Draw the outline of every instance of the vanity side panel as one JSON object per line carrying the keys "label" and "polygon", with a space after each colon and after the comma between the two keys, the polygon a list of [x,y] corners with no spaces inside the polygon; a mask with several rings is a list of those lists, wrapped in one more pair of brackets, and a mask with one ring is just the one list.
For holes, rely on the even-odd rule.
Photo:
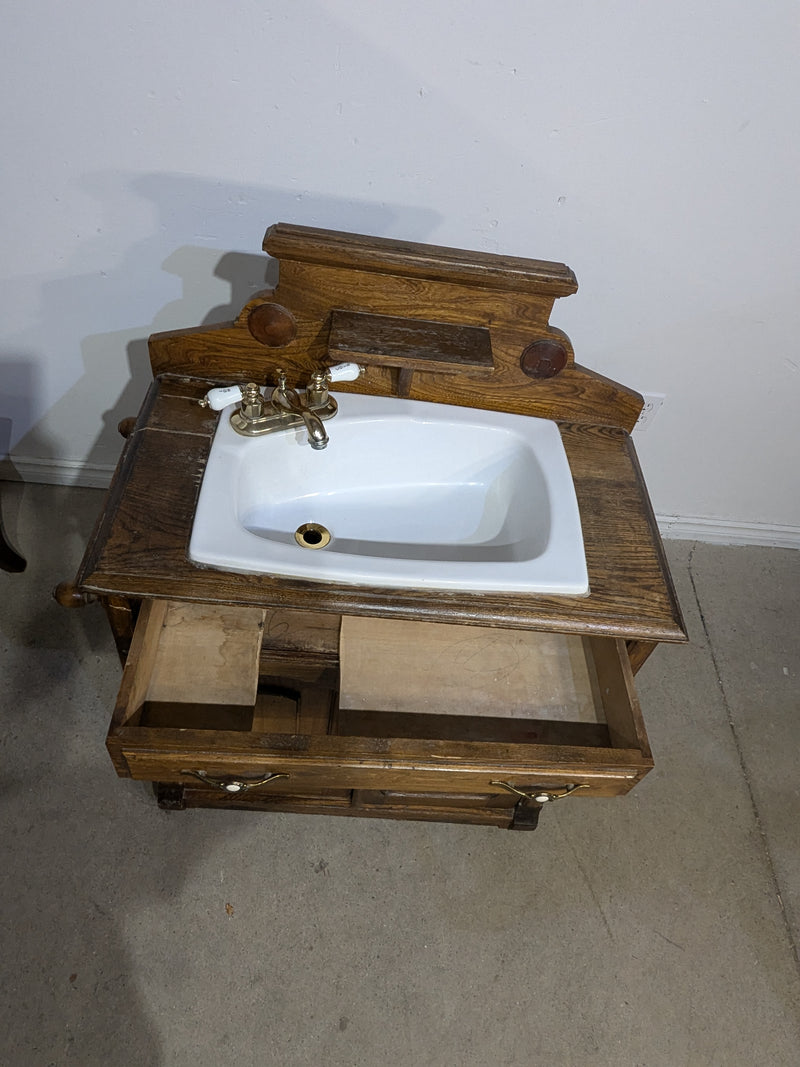
{"label": "vanity side panel", "polygon": [[118,775],[122,777],[132,777],[131,772],[118,737],[118,731],[128,724],[138,722],[146,697],[152,671],[158,651],[159,634],[167,612],[168,605],[166,601],[154,600],[143,603],[123,672],[121,684],[106,741],[106,746]]}
{"label": "vanity side panel", "polygon": [[636,749],[641,752],[643,760],[652,765],[652,756],[635,687],[632,669],[625,644],[621,639],[611,642],[602,638],[589,638],[601,697],[603,701],[606,721],[612,743],[615,747]]}

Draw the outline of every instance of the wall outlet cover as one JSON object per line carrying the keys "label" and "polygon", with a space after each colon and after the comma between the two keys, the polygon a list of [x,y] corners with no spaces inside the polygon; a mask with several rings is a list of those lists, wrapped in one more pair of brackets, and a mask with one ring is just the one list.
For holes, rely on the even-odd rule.
{"label": "wall outlet cover", "polygon": [[643,431],[647,429],[666,400],[666,394],[652,392],[642,394],[645,403],[634,427],[635,431]]}

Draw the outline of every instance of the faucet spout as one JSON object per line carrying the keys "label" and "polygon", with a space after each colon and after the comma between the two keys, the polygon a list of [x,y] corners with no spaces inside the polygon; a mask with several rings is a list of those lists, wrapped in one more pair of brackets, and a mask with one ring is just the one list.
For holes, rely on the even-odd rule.
{"label": "faucet spout", "polygon": [[302,393],[288,386],[285,371],[278,370],[278,385],[272,391],[270,400],[266,401],[260,387],[255,383],[229,388],[213,388],[200,403],[219,411],[239,397],[240,403],[230,416],[230,424],[237,433],[249,437],[285,431],[304,424],[309,444],[316,450],[324,449],[330,441],[323,423],[336,415],[338,408],[336,400],[327,393],[328,371],[320,371],[314,374],[307,389]]}
{"label": "faucet spout", "polygon": [[324,449],[327,445],[329,441],[329,437],[320,418],[308,410],[301,413],[307,431],[309,443],[313,449],[318,450]]}
{"label": "faucet spout", "polygon": [[309,444],[316,450],[324,449],[329,441],[329,437],[319,416],[309,409],[295,389],[287,386],[285,373],[280,372],[278,385],[273,391],[271,399],[273,406],[277,409],[288,414],[301,418],[306,428]]}

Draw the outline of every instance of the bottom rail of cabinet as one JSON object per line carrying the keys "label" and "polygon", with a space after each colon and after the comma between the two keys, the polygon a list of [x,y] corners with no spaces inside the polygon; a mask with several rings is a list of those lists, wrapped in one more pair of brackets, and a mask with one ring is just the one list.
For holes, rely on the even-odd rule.
{"label": "bottom rail of cabinet", "polygon": [[228,795],[222,791],[171,783],[155,783],[153,787],[158,804],[163,810],[184,810],[188,808],[205,808],[312,814],[485,825],[507,829],[528,830],[536,828],[541,805],[523,801],[510,805],[506,802],[500,805],[495,798],[422,794],[390,794],[369,790],[334,790],[306,795],[255,792]]}

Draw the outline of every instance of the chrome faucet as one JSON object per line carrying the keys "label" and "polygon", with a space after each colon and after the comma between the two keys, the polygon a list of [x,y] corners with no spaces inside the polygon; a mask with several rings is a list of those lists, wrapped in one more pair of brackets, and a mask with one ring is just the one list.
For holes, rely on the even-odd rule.
{"label": "chrome faucet", "polygon": [[326,448],[329,438],[322,421],[333,417],[338,409],[335,399],[329,395],[328,387],[331,381],[355,380],[363,369],[355,364],[340,364],[331,368],[318,370],[313,373],[308,386],[302,394],[287,385],[286,374],[283,370],[277,370],[278,382],[267,401],[261,388],[254,382],[239,386],[214,388],[199,403],[218,411],[239,399],[239,404],[230,416],[230,423],[236,432],[245,436],[257,436],[304,425],[311,447],[318,450]]}

